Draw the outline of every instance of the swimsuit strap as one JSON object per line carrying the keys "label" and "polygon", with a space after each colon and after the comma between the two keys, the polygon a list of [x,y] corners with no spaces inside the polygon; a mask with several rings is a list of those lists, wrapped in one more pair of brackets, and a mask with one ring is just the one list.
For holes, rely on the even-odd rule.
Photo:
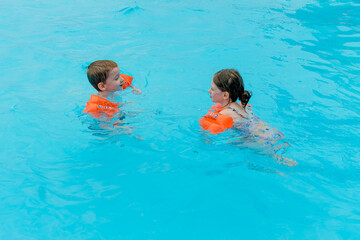
{"label": "swimsuit strap", "polygon": [[235,112],[243,118],[247,118],[245,116],[236,109],[231,107],[227,107],[223,109],[229,109]]}

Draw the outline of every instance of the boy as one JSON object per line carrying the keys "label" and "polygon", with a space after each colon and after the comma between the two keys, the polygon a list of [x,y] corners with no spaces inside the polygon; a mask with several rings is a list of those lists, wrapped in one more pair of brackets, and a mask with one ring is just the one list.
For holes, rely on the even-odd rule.
{"label": "boy", "polygon": [[134,87],[132,84],[133,77],[124,74],[120,74],[120,70],[117,64],[110,60],[100,60],[92,63],[88,66],[87,71],[87,76],[89,81],[94,88],[98,91],[97,95],[92,94],[90,100],[86,104],[86,106],[83,112],[88,113],[93,117],[98,118],[104,114],[107,118],[112,118],[114,114],[120,111],[119,107],[119,103],[114,103],[107,99],[113,99],[115,91],[116,92],[130,87],[134,90],[131,91],[136,94],[141,94],[141,90]]}

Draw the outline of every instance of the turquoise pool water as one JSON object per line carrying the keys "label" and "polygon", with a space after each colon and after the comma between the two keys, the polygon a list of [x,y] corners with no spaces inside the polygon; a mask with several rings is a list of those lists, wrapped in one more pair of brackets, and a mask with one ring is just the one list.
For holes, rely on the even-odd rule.
{"label": "turquoise pool water", "polygon": [[[0,190],[0,239],[297,239],[360,239],[359,177],[360,141],[359,109],[360,97],[360,3],[356,1],[318,1],[314,0],[292,1],[252,1],[248,0],[198,1],[109,1],[23,1],[3,0],[0,4],[0,69],[2,84],[0,99]],[[197,122],[212,104],[207,92],[213,74],[223,68],[237,68],[243,76],[246,88],[254,93],[250,101],[256,115],[283,132],[291,146],[285,155],[298,161],[297,167],[282,166],[269,157],[229,143],[229,134],[210,136],[200,130]],[[135,128],[131,135],[119,130],[106,130],[81,113],[93,90],[86,78],[85,66],[97,59],[111,59],[117,62],[123,72],[134,76],[134,84],[144,91],[140,97],[125,91],[123,98],[127,124]]]}

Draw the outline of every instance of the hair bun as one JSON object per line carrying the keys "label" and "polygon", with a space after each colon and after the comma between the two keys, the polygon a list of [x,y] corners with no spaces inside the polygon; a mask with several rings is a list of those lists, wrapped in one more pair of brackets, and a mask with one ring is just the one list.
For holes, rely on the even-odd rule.
{"label": "hair bun", "polygon": [[245,108],[248,102],[252,95],[252,93],[248,91],[245,90],[241,95],[242,96],[239,96],[241,102],[244,107]]}

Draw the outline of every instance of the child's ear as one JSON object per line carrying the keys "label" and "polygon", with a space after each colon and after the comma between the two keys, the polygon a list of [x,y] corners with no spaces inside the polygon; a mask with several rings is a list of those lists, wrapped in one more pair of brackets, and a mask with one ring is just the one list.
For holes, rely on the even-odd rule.
{"label": "child's ear", "polygon": [[105,83],[103,82],[99,82],[98,84],[98,88],[102,91],[106,90],[105,89]]}
{"label": "child's ear", "polygon": [[224,98],[227,99],[229,98],[229,93],[228,92],[224,92]]}

